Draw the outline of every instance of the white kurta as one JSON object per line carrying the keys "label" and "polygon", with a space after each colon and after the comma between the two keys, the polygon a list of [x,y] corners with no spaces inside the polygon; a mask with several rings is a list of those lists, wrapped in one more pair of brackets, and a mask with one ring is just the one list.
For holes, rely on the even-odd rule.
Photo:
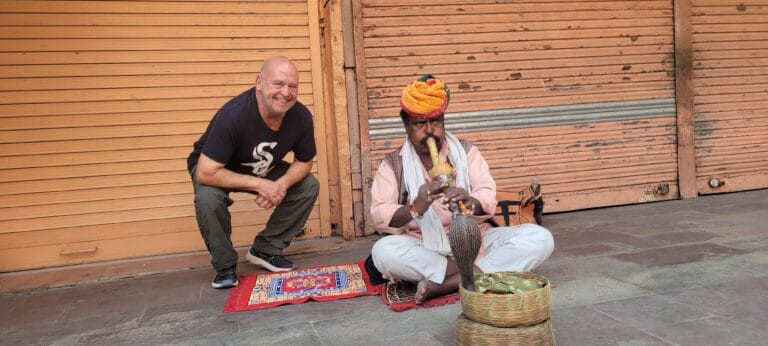
{"label": "white kurta", "polygon": [[[392,228],[388,226],[395,211],[401,207],[398,203],[397,178],[389,165],[385,162],[380,165],[372,187],[372,206],[371,213],[374,226],[378,231],[393,234],[378,240],[371,250],[374,264],[386,279],[395,280],[420,281],[426,279],[439,284],[444,281],[447,262],[446,257],[423,246],[420,230],[417,223],[412,221],[401,228]],[[473,218],[480,223],[483,234],[483,244],[475,264],[485,272],[512,271],[528,271],[536,267],[550,256],[554,248],[554,242],[551,233],[543,227],[531,224],[512,227],[491,228],[483,220],[492,216],[486,215]],[[496,206],[495,193],[496,186],[486,162],[476,147],[472,147],[467,154],[469,177],[472,189],[469,194],[478,200],[486,212],[494,210]],[[451,212],[439,201],[434,201],[431,207],[439,216],[447,233],[450,224]],[[440,153],[441,159],[445,160],[448,155],[448,148],[442,147]],[[427,171],[423,168],[423,174],[428,177]]]}
{"label": "white kurta", "polygon": [[[481,251],[485,254],[474,262],[485,273],[507,271],[529,271],[545,261],[551,254],[554,248],[554,242],[551,233],[546,229],[538,225],[530,224],[516,226],[492,228],[484,233]],[[372,256],[375,265],[385,279],[394,280],[420,281],[426,279],[439,284],[443,282],[447,265],[447,258],[422,246],[420,239],[407,235],[391,235],[382,238],[375,243],[372,249]]]}

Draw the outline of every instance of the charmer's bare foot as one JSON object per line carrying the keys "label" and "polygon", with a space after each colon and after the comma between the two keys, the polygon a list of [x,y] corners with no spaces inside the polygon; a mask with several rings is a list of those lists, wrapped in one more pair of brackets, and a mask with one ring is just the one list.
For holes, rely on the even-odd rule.
{"label": "charmer's bare foot", "polygon": [[432,297],[432,293],[438,285],[428,280],[423,280],[418,282],[417,287],[414,298],[415,304],[422,304],[427,300]]}
{"label": "charmer's bare foot", "polygon": [[423,280],[418,283],[414,299],[417,304],[421,304],[432,298],[453,293],[459,289],[460,277],[458,273],[445,278],[444,282],[441,284],[437,284],[428,280]]}

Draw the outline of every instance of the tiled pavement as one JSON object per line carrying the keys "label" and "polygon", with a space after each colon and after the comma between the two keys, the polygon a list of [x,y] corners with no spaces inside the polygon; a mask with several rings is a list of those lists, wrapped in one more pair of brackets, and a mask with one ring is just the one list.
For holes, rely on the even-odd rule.
{"label": "tiled pavement", "polygon": [[[552,319],[559,345],[765,345],[768,338],[768,226],[768,189],[692,199],[546,215],[545,224],[556,236],[556,253],[536,271],[555,283]],[[210,289],[211,269],[202,268],[65,288],[0,294],[0,344],[89,344],[102,345],[125,344],[154,345],[158,344],[399,345],[438,345],[454,343],[454,323],[460,311],[460,304],[398,313],[390,311],[374,296],[319,303],[313,302],[258,311],[224,314],[220,313],[228,292]],[[346,244],[341,250],[293,257],[300,265],[329,264],[364,259],[373,239],[360,239]],[[242,264],[240,274],[256,270],[248,264]]]}

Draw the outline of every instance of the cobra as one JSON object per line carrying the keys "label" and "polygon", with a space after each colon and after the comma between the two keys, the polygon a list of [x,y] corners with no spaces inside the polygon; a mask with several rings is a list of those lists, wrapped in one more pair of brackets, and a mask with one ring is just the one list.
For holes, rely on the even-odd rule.
{"label": "cobra", "polygon": [[476,291],[474,279],[474,262],[479,252],[482,241],[480,229],[479,225],[472,219],[468,216],[469,212],[460,204],[461,212],[457,213],[450,226],[448,237],[449,243],[455,260],[458,267],[463,287],[469,291]]}

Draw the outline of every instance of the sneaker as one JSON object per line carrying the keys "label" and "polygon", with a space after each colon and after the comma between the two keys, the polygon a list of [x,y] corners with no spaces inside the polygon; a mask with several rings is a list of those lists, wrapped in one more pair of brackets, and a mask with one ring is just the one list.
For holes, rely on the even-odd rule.
{"label": "sneaker", "polygon": [[293,270],[297,267],[296,264],[288,260],[283,255],[270,255],[262,253],[252,248],[251,248],[246,256],[247,261],[253,264],[261,266],[272,272],[281,272]]}
{"label": "sneaker", "polygon": [[217,273],[212,282],[212,288],[223,289],[230,288],[234,287],[238,285],[238,281],[235,267],[231,267],[217,272]]}

